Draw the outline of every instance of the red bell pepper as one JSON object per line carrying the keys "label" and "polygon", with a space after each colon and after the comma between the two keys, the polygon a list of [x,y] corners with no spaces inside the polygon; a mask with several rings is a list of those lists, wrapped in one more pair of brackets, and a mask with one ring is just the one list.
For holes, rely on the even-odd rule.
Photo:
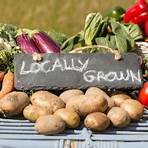
{"label": "red bell pepper", "polygon": [[143,28],[145,24],[148,19],[148,11],[143,13],[142,13],[130,20],[132,21],[129,21],[135,24],[139,24],[138,25]]}
{"label": "red bell pepper", "polygon": [[148,11],[148,5],[146,1],[144,0],[138,0],[138,2],[136,3],[128,9],[125,13],[123,20],[125,23],[129,23],[131,20],[132,19],[140,14]]}
{"label": "red bell pepper", "polygon": [[145,34],[148,38],[148,19],[147,22],[145,24]]}

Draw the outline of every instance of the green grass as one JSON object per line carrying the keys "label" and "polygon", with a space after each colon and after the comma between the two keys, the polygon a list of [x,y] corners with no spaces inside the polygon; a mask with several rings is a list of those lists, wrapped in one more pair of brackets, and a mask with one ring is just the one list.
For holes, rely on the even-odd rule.
{"label": "green grass", "polygon": [[86,15],[91,12],[98,12],[104,13],[110,9],[115,6],[120,5],[126,8],[133,3],[134,3],[135,0],[0,0],[0,22],[4,23],[8,23],[16,25],[20,27],[31,28],[37,28],[45,30],[54,29],[58,31],[63,32],[70,35],[75,33],[79,31],[83,26],[85,18]]}

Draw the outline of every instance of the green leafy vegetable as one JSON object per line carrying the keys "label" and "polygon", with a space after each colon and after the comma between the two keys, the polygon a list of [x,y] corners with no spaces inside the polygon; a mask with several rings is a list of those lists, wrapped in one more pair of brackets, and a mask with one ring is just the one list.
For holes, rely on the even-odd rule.
{"label": "green leafy vegetable", "polygon": [[14,68],[13,63],[13,58],[16,53],[20,52],[17,48],[16,42],[15,39],[17,32],[17,27],[10,25],[4,24],[0,24],[0,42],[1,40],[0,45],[0,70],[2,71],[6,71],[11,70],[12,72]]}
{"label": "green leafy vegetable", "polygon": [[[71,37],[64,42],[62,46],[62,50],[66,52],[69,52],[78,46],[81,47],[97,45],[101,45],[112,48],[113,50],[117,50],[122,53],[131,52],[135,50],[136,41],[141,39],[143,38],[142,33],[142,32],[138,26],[130,24],[131,25],[126,25],[116,21],[112,18],[103,18],[100,13],[90,13],[86,18],[84,28],[81,32],[76,35]],[[90,50],[84,50],[84,52],[100,52],[100,50],[90,48]]]}
{"label": "green leafy vegetable", "polygon": [[13,59],[15,54],[21,52],[18,50],[10,49],[12,50],[1,50],[0,53],[0,71],[8,71],[9,70],[13,72],[14,70]]}
{"label": "green leafy vegetable", "polygon": [[81,32],[77,34],[78,35],[73,36],[65,41],[62,46],[61,49],[62,47],[63,52],[70,52],[74,47],[76,45],[80,43],[84,43],[82,42],[83,40],[82,36],[83,32]]}
{"label": "green leafy vegetable", "polygon": [[133,39],[136,41],[138,40],[142,40],[143,39],[143,35],[141,30],[138,25],[134,24],[124,25],[122,23],[122,26],[127,32],[131,37]]}
{"label": "green leafy vegetable", "polygon": [[88,45],[92,45],[93,43],[93,41],[96,36],[101,29],[100,26],[101,28],[102,22],[102,16],[98,13],[94,14],[96,13],[92,13],[88,15],[85,22],[84,32],[84,36],[85,44]]}
{"label": "green leafy vegetable", "polygon": [[50,31],[46,33],[60,46],[62,46],[63,43],[67,40],[67,36],[65,34],[57,32],[53,30]]}

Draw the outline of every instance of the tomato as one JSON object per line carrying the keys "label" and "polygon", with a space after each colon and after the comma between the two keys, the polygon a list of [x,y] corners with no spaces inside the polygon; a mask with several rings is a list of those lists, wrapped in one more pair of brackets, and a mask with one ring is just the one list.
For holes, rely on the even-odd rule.
{"label": "tomato", "polygon": [[139,92],[138,99],[144,106],[148,106],[148,81],[146,82],[145,82],[143,86]]}

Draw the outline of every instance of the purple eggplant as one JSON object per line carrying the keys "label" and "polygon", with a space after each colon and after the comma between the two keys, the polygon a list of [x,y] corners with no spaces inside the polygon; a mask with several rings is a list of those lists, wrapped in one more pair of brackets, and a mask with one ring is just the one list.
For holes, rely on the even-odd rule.
{"label": "purple eggplant", "polygon": [[38,48],[41,54],[42,53],[60,53],[60,48],[47,34],[43,32],[36,32],[32,35],[32,39]]}
{"label": "purple eggplant", "polygon": [[18,45],[23,52],[28,54],[39,53],[39,51],[37,47],[33,41],[29,36],[27,33],[23,33],[19,34],[16,38],[17,45]]}

